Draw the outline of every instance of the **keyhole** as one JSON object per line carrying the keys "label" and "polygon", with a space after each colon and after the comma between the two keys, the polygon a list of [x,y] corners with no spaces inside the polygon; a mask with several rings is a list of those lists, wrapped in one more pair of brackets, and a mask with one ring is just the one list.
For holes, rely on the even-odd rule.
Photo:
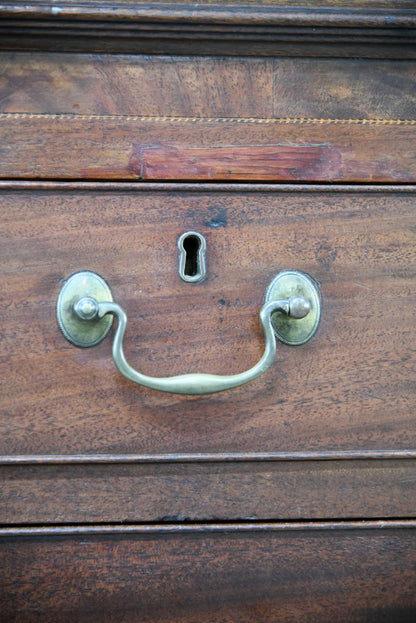
{"label": "keyhole", "polygon": [[200,246],[200,240],[197,236],[189,235],[184,239],[183,244],[184,249],[185,253],[185,267],[184,272],[187,277],[194,277],[198,272],[198,265],[199,263],[198,258]]}
{"label": "keyhole", "polygon": [[182,280],[187,282],[196,283],[202,281],[206,276],[206,265],[205,260],[206,242],[204,237],[200,234],[196,232],[186,232],[179,237],[178,246],[180,254],[179,261],[179,274]]}

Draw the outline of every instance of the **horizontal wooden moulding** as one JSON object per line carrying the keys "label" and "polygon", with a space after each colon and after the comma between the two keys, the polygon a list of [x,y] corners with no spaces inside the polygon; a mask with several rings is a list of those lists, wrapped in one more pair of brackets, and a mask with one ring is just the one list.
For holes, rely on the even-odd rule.
{"label": "horizontal wooden moulding", "polygon": [[288,532],[319,532],[360,531],[416,530],[416,520],[408,519],[398,520],[364,520],[340,521],[262,522],[231,522],[203,523],[199,522],[187,523],[139,524],[101,524],[22,526],[0,527],[0,538],[31,537],[51,537],[55,536],[68,537],[90,535],[100,536],[111,535],[122,537],[132,535],[142,536],[180,534],[186,535],[191,534],[254,533],[265,532],[269,533]]}
{"label": "horizontal wooden moulding", "polygon": [[0,180],[0,191],[71,191],[86,192],[90,191],[106,193],[115,191],[121,195],[129,193],[151,192],[160,193],[180,192],[185,194],[198,192],[213,193],[223,192],[229,194],[245,192],[254,194],[263,193],[271,194],[278,193],[290,194],[294,192],[299,193],[316,195],[320,193],[353,194],[387,195],[392,194],[407,194],[416,192],[416,184],[403,184],[399,185],[389,184],[339,184],[277,183],[226,183],[211,184],[207,182],[143,182],[139,184],[129,181],[86,181],[12,180]]}
{"label": "horizontal wooden moulding", "polygon": [[321,2],[316,6],[309,2],[287,2],[278,6],[260,1],[237,3],[231,0],[224,4],[205,2],[199,4],[163,2],[121,2],[110,5],[99,2],[72,2],[67,0],[57,6],[51,2],[24,3],[19,1],[3,3],[0,8],[1,26],[1,49],[152,53],[255,55],[380,57],[389,58],[414,58],[415,13],[412,4],[406,2],[398,4],[349,2],[347,7],[337,6],[337,3]]}
{"label": "horizontal wooden moulding", "polygon": [[28,465],[111,464],[172,463],[201,463],[287,461],[329,461],[334,460],[341,461],[407,459],[416,459],[416,450],[403,450],[333,451],[307,452],[265,452],[191,453],[159,454],[155,453],[147,454],[84,454],[40,455],[6,455],[0,456],[0,465]]}

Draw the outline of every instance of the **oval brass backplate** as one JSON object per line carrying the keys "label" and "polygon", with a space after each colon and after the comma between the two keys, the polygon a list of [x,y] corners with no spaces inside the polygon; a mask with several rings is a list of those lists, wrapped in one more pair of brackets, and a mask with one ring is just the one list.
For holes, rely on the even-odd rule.
{"label": "oval brass backplate", "polygon": [[269,286],[266,293],[265,302],[280,299],[289,298],[293,296],[302,296],[306,298],[310,305],[310,311],[304,318],[298,319],[282,313],[275,313],[272,317],[272,324],[277,338],[284,343],[291,345],[300,345],[310,340],[316,332],[319,325],[321,314],[321,297],[318,285],[310,276],[305,273],[298,271],[289,271],[281,271],[273,280]]}
{"label": "oval brass backplate", "polygon": [[83,320],[74,312],[74,306],[81,297],[90,297],[98,303],[103,302],[113,302],[111,291],[105,280],[95,273],[88,271],[83,271],[74,274],[66,281],[59,295],[57,303],[57,316],[59,327],[66,338],[74,345],[85,348],[95,346],[105,338],[111,327],[113,320],[113,315],[107,315],[100,319],[98,317],[91,320]]}

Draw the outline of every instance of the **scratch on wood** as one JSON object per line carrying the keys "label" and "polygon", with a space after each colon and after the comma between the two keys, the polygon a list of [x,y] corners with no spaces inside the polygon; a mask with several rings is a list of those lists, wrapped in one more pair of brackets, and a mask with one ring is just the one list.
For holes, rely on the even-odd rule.
{"label": "scratch on wood", "polygon": [[356,285],[360,287],[371,291],[373,289],[369,286],[358,282],[354,282],[354,285]]}

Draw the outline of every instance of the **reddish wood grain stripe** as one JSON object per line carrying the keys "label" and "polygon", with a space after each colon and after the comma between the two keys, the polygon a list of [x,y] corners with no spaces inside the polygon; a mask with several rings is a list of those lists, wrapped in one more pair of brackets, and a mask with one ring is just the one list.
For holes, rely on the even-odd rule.
{"label": "reddish wood grain stripe", "polygon": [[166,179],[201,179],[224,180],[228,179],[273,180],[305,180],[326,179],[336,176],[341,160],[338,150],[333,147],[317,145],[246,145],[207,147],[190,147],[182,145],[170,145],[157,144],[153,145],[137,145],[129,164],[135,163],[140,171],[140,177],[145,180]]}

